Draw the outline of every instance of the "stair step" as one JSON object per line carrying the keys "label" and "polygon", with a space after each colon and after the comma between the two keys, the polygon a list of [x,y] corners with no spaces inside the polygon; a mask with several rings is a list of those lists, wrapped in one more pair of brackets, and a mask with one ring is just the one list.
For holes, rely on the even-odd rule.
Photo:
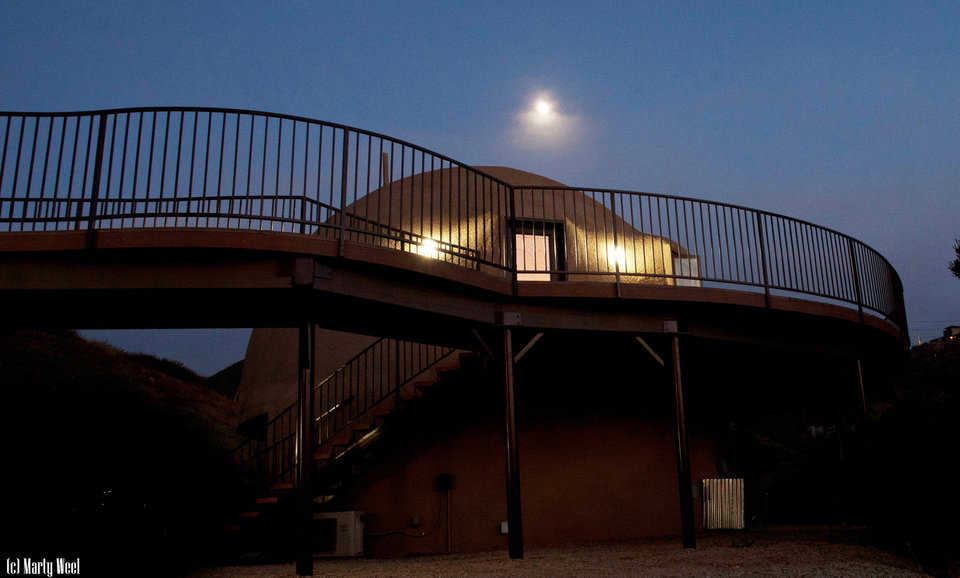
{"label": "stair step", "polygon": [[279,482],[281,483],[276,483],[271,486],[271,490],[275,493],[285,492],[294,490],[294,484],[291,482]]}
{"label": "stair step", "polygon": [[243,530],[242,526],[234,524],[228,524],[224,526],[224,533],[235,533],[242,532]]}
{"label": "stair step", "polygon": [[261,516],[259,511],[246,511],[248,512],[243,512],[238,515],[242,519],[255,519]]}
{"label": "stair step", "polygon": [[279,503],[280,498],[276,496],[270,496],[268,497],[261,497],[256,499],[256,504],[260,505],[275,504]]}
{"label": "stair step", "polygon": [[353,446],[350,447],[363,445],[381,433],[381,428],[377,427],[378,428],[372,428],[363,433],[363,435],[358,438]]}

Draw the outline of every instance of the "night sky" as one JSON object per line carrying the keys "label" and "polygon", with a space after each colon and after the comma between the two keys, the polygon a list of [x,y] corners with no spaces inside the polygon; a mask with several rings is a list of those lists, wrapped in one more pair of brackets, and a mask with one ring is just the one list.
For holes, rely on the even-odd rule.
{"label": "night sky", "polygon": [[[374,130],[436,150],[469,164],[514,166],[574,185],[601,186],[693,196],[779,212],[837,229],[868,243],[888,258],[903,278],[912,340],[936,338],[946,324],[960,324],[960,281],[947,272],[954,238],[960,236],[960,2],[772,2],[711,4],[566,2],[522,3],[382,2],[218,2],[94,3],[3,0],[0,11],[0,110],[60,111],[132,106],[173,105],[238,107],[301,115]],[[202,374],[210,374],[243,357],[250,330],[186,330],[182,331],[93,331],[84,333],[128,349],[178,359]],[[531,130],[527,113],[538,97],[552,103],[558,123],[548,136]]]}

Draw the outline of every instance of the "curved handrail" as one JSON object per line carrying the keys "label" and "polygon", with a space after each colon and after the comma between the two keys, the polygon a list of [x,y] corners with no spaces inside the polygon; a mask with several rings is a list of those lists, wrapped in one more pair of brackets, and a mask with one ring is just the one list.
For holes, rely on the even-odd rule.
{"label": "curved handrail", "polygon": [[366,244],[429,256],[514,281],[608,281],[617,284],[646,283],[665,285],[731,286],[824,299],[875,312],[894,322],[907,335],[901,280],[889,262],[873,248],[843,233],[791,217],[732,204],[671,195],[586,187],[516,186],[442,154],[379,133],[305,117],[242,109],[187,107],[146,107],[58,113],[1,112],[0,122],[0,231],[56,231],[172,227],[264,230],[320,236],[337,241]]}

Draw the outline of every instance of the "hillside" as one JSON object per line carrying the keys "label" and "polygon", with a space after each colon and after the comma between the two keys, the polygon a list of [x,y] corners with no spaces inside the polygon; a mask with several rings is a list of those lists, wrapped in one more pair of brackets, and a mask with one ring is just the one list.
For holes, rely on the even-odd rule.
{"label": "hillside", "polygon": [[5,480],[17,499],[4,510],[5,527],[18,530],[1,541],[3,553],[75,552],[88,560],[86,570],[103,563],[96,573],[122,568],[116,558],[135,559],[163,552],[163,562],[141,571],[165,573],[185,560],[203,559],[203,543],[209,543],[228,508],[237,481],[228,461],[228,451],[241,441],[235,432],[238,417],[233,401],[208,387],[201,378],[174,362],[121,351],[104,344],[87,341],[71,331],[21,331],[0,333],[0,407],[4,407],[4,454],[18,474]]}

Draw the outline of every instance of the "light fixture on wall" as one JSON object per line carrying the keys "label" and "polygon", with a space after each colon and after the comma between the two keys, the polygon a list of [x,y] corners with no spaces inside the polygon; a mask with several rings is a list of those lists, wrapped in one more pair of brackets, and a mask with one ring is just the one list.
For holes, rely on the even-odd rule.
{"label": "light fixture on wall", "polygon": [[439,245],[434,239],[425,238],[417,248],[417,254],[434,259],[439,259]]}
{"label": "light fixture on wall", "polygon": [[612,244],[608,246],[607,256],[609,265],[611,268],[618,267],[618,270],[622,272],[626,270],[626,261],[624,248]]}

